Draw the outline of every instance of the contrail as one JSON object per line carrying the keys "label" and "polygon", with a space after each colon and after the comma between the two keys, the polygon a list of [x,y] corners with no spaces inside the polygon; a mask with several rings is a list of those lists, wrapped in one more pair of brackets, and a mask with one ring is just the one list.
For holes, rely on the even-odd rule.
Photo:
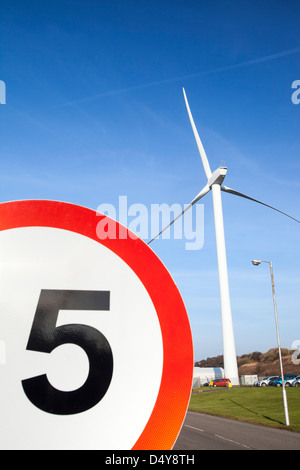
{"label": "contrail", "polygon": [[174,82],[179,81],[186,80],[199,77],[235,69],[249,66],[282,58],[287,56],[296,54],[300,52],[300,47],[294,48],[277,53],[237,63],[200,72],[196,72],[192,74],[183,75],[172,78],[150,82],[143,84],[127,87],[117,89],[100,93],[90,96],[56,105],[49,107],[50,108],[56,108],[83,103],[104,97],[129,91],[151,87]]}

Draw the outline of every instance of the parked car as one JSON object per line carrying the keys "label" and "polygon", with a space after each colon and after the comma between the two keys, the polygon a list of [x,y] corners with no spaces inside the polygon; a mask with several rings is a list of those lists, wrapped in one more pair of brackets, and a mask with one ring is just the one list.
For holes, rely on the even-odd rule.
{"label": "parked car", "polygon": [[292,386],[293,381],[298,377],[300,377],[300,376],[294,375],[293,376],[292,375],[290,379],[289,377],[286,381],[285,379],[285,386],[287,387]]}
{"label": "parked car", "polygon": [[272,386],[276,380],[277,381],[280,377],[278,376],[277,376],[270,378],[270,379],[267,385],[270,386]]}
{"label": "parked car", "polygon": [[300,387],[300,375],[298,376],[292,381],[291,385],[294,387]]}
{"label": "parked car", "polygon": [[226,378],[221,378],[219,379],[214,379],[212,382],[213,387],[226,387],[230,385],[231,383],[230,379]]}
{"label": "parked car", "polygon": [[266,377],[257,381],[253,384],[255,386],[264,387],[268,385],[270,380],[275,379],[279,378],[277,377],[279,376],[270,376]]}
{"label": "parked car", "polygon": [[[297,376],[294,374],[287,374],[283,376],[285,377],[284,378],[285,386],[289,387],[293,381]],[[274,381],[272,381],[271,385],[279,387],[282,387],[282,377],[278,377],[278,379]]]}

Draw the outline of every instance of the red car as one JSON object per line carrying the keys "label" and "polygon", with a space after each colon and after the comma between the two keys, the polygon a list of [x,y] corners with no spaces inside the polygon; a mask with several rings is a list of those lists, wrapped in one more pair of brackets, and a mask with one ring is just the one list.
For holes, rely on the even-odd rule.
{"label": "red car", "polygon": [[216,387],[228,387],[231,383],[230,379],[224,378],[219,378],[221,379],[216,379],[211,382],[213,382],[213,386]]}

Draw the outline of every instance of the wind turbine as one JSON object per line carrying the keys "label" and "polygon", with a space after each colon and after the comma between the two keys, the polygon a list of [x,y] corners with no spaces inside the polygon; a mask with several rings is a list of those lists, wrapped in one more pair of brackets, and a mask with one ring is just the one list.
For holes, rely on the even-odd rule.
{"label": "wind turbine", "polygon": [[220,291],[222,322],[224,371],[226,376],[231,380],[232,385],[238,385],[239,383],[237,362],[231,309],[226,252],[223,216],[221,192],[222,191],[251,200],[275,210],[289,217],[299,223],[300,221],[272,206],[223,185],[223,182],[227,172],[227,167],[219,167],[212,173],[207,156],[201,141],[190,109],[185,90],[183,89],[184,98],[187,110],[206,176],[207,182],[204,187],[185,209],[154,237],[147,243],[149,244],[155,239],[211,190],[212,192],[215,227]]}

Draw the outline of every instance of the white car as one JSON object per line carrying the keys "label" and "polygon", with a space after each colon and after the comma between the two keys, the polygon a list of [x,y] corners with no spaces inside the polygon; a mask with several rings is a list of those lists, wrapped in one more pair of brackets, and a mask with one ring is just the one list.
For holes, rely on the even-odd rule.
{"label": "white car", "polygon": [[294,387],[300,387],[300,376],[298,376],[292,381],[291,385]]}
{"label": "white car", "polygon": [[277,378],[277,376],[270,376],[266,377],[262,379],[255,382],[254,385],[255,386],[263,387],[268,385],[270,380],[274,378]]}

